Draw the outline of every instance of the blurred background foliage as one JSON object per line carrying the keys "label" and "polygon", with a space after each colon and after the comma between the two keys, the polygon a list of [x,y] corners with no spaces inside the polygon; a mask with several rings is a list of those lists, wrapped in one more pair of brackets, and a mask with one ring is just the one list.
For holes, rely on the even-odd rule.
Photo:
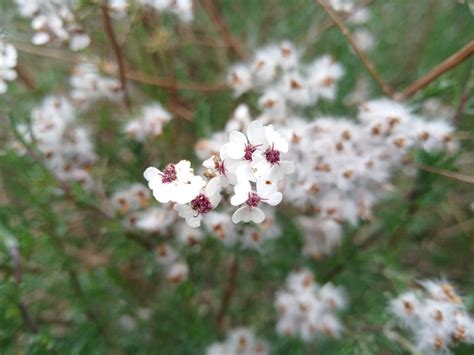
{"label": "blurred background foliage", "polygon": [[[214,319],[227,280],[233,254],[240,258],[240,271],[224,327],[248,325],[271,344],[274,354],[396,354],[405,351],[384,335],[383,328],[388,319],[386,301],[421,278],[445,276],[460,288],[470,310],[474,312],[474,189],[471,185],[418,169],[411,177],[399,173],[394,180],[395,189],[375,207],[375,219],[356,228],[347,226],[343,245],[332,256],[316,261],[301,256],[302,239],[287,210],[278,214],[283,232],[279,239],[268,242],[262,252],[228,249],[213,239],[183,250],[190,265],[190,279],[175,287],[165,282],[151,250],[143,247],[123,230],[120,219],[106,219],[91,207],[102,201],[73,185],[71,193],[75,200],[66,198],[49,172],[28,157],[18,157],[5,143],[13,136],[8,122],[2,119],[0,167],[0,352],[4,354],[133,354],[197,354],[223,335]],[[144,103],[155,100],[186,109],[190,119],[174,118],[160,138],[142,144],[128,142],[120,127],[131,116],[118,104],[100,103],[80,118],[92,131],[99,160],[92,172],[108,197],[119,187],[135,182],[143,182],[142,172],[150,163],[161,164],[183,158],[194,160],[193,143],[222,128],[238,102],[249,102],[256,113],[256,97],[249,93],[236,100],[228,89],[208,92],[165,88],[129,81],[134,111]],[[368,1],[372,16],[367,26],[377,41],[369,56],[383,77],[397,89],[402,89],[473,39],[474,25],[468,2],[450,0],[392,1]],[[204,86],[224,83],[228,66],[240,59],[226,48],[200,2],[196,0],[195,19],[190,25],[179,24],[173,16],[156,16],[132,7],[129,22],[113,21],[129,68],[145,73],[150,77],[171,78],[179,83],[199,83]],[[330,19],[313,0],[226,1],[214,1],[233,35],[249,55],[261,45],[286,38],[303,47],[306,61],[328,52],[347,69],[336,101],[319,105],[307,115],[355,116],[356,108],[343,101],[354,90],[357,78],[371,78],[336,27],[314,36]],[[274,292],[282,286],[288,273],[298,267],[309,267],[320,281],[345,286],[350,297],[350,308],[342,316],[347,331],[341,339],[304,343],[299,340],[279,337],[275,334]],[[471,59],[448,72],[409,100],[415,107],[434,96],[455,111],[463,95],[469,96],[455,125],[464,138],[456,158],[415,151],[412,157],[417,163],[474,176],[474,108]],[[29,90],[19,81],[10,85],[8,97],[0,97],[0,106],[16,123],[27,122],[32,108],[46,95],[67,93],[72,60],[63,50],[53,50],[61,56],[52,58],[43,53],[28,53],[19,47],[19,64],[37,85],[36,91]],[[78,12],[93,41],[85,53],[103,61],[115,61],[102,27],[98,2],[82,0]],[[9,38],[26,48],[31,32],[28,21],[19,18],[12,0],[1,0],[1,20]],[[375,82],[370,81],[371,98],[382,95]],[[22,276],[18,278],[15,251],[21,259]],[[456,353],[472,355],[474,348],[465,346]],[[160,237],[145,236],[153,246]]]}

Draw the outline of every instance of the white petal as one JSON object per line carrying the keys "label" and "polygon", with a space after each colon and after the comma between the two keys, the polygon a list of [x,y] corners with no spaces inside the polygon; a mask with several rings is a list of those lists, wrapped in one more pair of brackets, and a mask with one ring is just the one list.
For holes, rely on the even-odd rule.
{"label": "white petal", "polygon": [[263,201],[270,205],[273,206],[275,206],[279,204],[282,200],[282,193],[277,191],[278,192],[275,192],[269,196],[268,196],[267,200]]}
{"label": "white petal", "polygon": [[234,196],[232,196],[231,200],[231,204],[235,206],[237,206],[243,204],[248,198],[248,194],[250,193],[251,189],[250,182],[246,181],[243,181],[234,187],[234,192],[235,192]]}
{"label": "white petal", "polygon": [[157,178],[161,178],[161,171],[154,167],[148,167],[144,172],[144,177],[147,181],[151,181]]}
{"label": "white petal", "polygon": [[251,210],[250,213],[251,220],[255,223],[260,223],[264,221],[265,220],[265,216],[264,212],[260,209],[256,207],[254,207],[249,210]]}
{"label": "white petal", "polygon": [[247,134],[249,142],[253,145],[266,145],[267,141],[265,135],[264,127],[260,121],[254,121],[249,124],[249,125],[247,129]]}
{"label": "white petal", "polygon": [[248,222],[251,220],[250,213],[250,209],[252,209],[248,206],[243,206],[238,209],[233,213],[232,218],[233,223],[237,224],[238,223],[242,221],[247,222]]}
{"label": "white petal", "polygon": [[238,131],[234,131],[229,134],[229,141],[238,145],[240,145],[245,146],[248,142],[246,136],[242,133]]}

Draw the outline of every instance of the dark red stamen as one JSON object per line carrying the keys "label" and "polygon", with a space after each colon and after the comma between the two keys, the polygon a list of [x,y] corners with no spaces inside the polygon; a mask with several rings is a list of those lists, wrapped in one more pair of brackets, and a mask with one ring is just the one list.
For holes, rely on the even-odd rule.
{"label": "dark red stamen", "polygon": [[252,154],[256,151],[257,147],[258,146],[253,146],[249,144],[248,143],[245,147],[245,153],[244,158],[249,161],[252,160]]}
{"label": "dark red stamen", "polygon": [[257,207],[261,200],[262,200],[258,195],[258,194],[254,192],[250,192],[248,195],[248,199],[246,202],[246,204],[250,207]]}
{"label": "dark red stamen", "polygon": [[162,177],[162,182],[165,183],[169,183],[177,179],[175,166],[172,164],[168,164],[163,171],[161,175]]}
{"label": "dark red stamen", "polygon": [[280,151],[274,149],[273,144],[272,147],[267,149],[264,154],[267,161],[272,164],[272,165],[277,164],[280,162]]}
{"label": "dark red stamen", "polygon": [[212,209],[212,205],[208,198],[203,194],[199,194],[196,198],[191,201],[191,207],[192,209],[197,211],[198,213],[199,214],[203,214],[208,212]]}

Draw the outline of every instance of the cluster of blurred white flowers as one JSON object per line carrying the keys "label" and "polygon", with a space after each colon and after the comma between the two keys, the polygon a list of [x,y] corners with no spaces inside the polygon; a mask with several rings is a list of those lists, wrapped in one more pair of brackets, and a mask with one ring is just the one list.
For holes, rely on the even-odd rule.
{"label": "cluster of blurred white flowers", "polygon": [[74,7],[79,2],[72,0],[15,0],[21,16],[27,17],[32,19],[31,26],[36,33],[32,39],[32,43],[36,45],[43,45],[48,43],[57,42],[63,44],[67,44],[72,51],[79,51],[89,46],[90,42],[90,38],[78,21],[73,11]]}
{"label": "cluster of blurred white flowers", "polygon": [[7,81],[11,81],[17,78],[17,74],[15,68],[17,64],[17,52],[15,48],[12,44],[6,42],[0,38],[0,94],[6,93],[7,89]]}
{"label": "cluster of blurred white flowers", "polygon": [[229,84],[234,90],[236,97],[250,90],[255,89],[262,93],[259,104],[265,108],[274,120],[282,120],[286,117],[289,106],[299,106],[303,107],[314,105],[320,98],[327,99],[335,99],[336,83],[342,76],[344,72],[342,66],[337,63],[328,55],[318,58],[309,64],[300,64],[300,53],[289,40],[278,44],[271,44],[257,50],[249,63],[240,63],[232,66],[229,71],[228,80]]}
{"label": "cluster of blurred white flowers", "polygon": [[241,328],[232,329],[228,335],[224,342],[211,344],[206,350],[206,355],[266,355],[270,353],[269,347],[267,343],[257,338],[250,329],[241,327]]}
{"label": "cluster of blurred white flowers", "polygon": [[[297,171],[284,179],[285,202],[294,206],[302,214],[298,221],[306,239],[304,253],[316,257],[329,254],[340,241],[342,230],[338,224],[345,222],[355,224],[361,219],[370,219],[373,205],[391,188],[390,181],[393,170],[402,167],[408,152],[413,148],[421,148],[430,151],[456,149],[456,144],[452,138],[453,127],[441,119],[428,121],[415,114],[412,109],[398,102],[382,98],[361,104],[357,119],[330,117],[318,117],[310,119],[301,116],[296,107],[314,105],[318,98],[335,99],[337,81],[343,74],[343,68],[328,56],[321,57],[308,66],[298,62],[298,52],[289,41],[278,45],[267,46],[256,52],[253,62],[247,65],[239,64],[230,68],[229,83],[238,95],[253,88],[261,95],[258,101],[262,113],[254,119],[265,124],[274,124],[276,129],[289,144],[288,160],[294,162]],[[199,142],[196,148],[199,157],[218,150],[225,140],[225,133],[218,132],[208,139]],[[241,104],[234,113],[226,128],[246,129],[252,120],[248,107]]]}
{"label": "cluster of blurred white flowers", "polygon": [[[28,144],[35,143],[36,149],[40,152],[42,160],[47,167],[53,172],[58,179],[65,181],[76,181],[82,184],[86,187],[90,187],[92,183],[92,179],[89,172],[92,165],[96,159],[93,146],[90,139],[89,131],[85,128],[80,126],[76,119],[76,110],[67,98],[59,96],[51,96],[44,99],[43,103],[32,110],[30,124],[23,124],[16,126],[19,132]],[[24,152],[24,148],[19,150]]]}
{"label": "cluster of blurred white flowers", "polygon": [[115,101],[120,99],[123,94],[120,83],[116,78],[107,77],[102,75],[97,65],[90,61],[83,60],[73,68],[73,72],[70,78],[71,91],[70,95],[75,104],[81,108],[86,109],[93,103],[99,100],[104,99]]}
{"label": "cluster of blurred white flowers", "polygon": [[148,6],[159,12],[168,12],[173,14],[177,16],[180,20],[184,22],[190,22],[193,18],[193,0],[140,0],[141,4]]}
{"label": "cluster of blurred white flowers", "polygon": [[314,280],[314,275],[308,270],[302,270],[290,274],[287,279],[285,289],[278,292],[276,296],[275,305],[279,315],[279,320],[276,327],[278,333],[288,336],[294,336],[299,337],[306,341],[312,340],[318,336],[324,336],[339,337],[343,331],[343,327],[337,316],[336,312],[345,308],[347,304],[345,293],[342,288],[333,286],[330,282],[320,287]]}
{"label": "cluster of blurred white flowers", "polygon": [[444,280],[437,281],[429,280],[419,282],[425,292],[417,292],[420,290],[408,291],[390,302],[390,310],[397,318],[402,326],[412,333],[414,342],[419,351],[429,354],[437,353],[441,353],[445,354],[450,353],[453,346],[462,342],[469,343],[474,343],[474,320],[467,312],[462,299],[456,292],[452,285]]}
{"label": "cluster of blurred white flowers", "polygon": [[143,6],[146,8],[151,9],[160,13],[169,13],[175,15],[181,22],[189,22],[193,20],[194,12],[192,0],[116,0],[107,0],[107,6],[114,16],[114,17],[121,18],[125,17],[129,8],[133,5]]}
{"label": "cluster of blurred white flowers", "polygon": [[160,103],[153,103],[142,107],[142,112],[137,117],[130,121],[125,125],[124,130],[128,138],[142,142],[148,137],[159,137],[162,133],[164,124],[165,124],[171,120],[172,116]]}

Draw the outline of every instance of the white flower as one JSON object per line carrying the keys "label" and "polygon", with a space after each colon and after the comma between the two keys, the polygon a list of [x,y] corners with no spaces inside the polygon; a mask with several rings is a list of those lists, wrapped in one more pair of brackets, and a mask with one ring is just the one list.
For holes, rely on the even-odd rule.
{"label": "white flower", "polygon": [[173,263],[169,268],[166,275],[166,278],[168,282],[176,284],[180,283],[186,280],[188,276],[189,272],[189,268],[187,263],[183,261],[180,261]]}
{"label": "white flower", "polygon": [[212,156],[208,159],[203,162],[203,166],[207,169],[206,174],[210,176],[220,187],[225,188],[231,184],[235,185],[236,181],[236,175],[230,171],[227,166],[230,161],[226,156],[224,152],[224,148],[222,148],[220,154],[220,158],[215,155]]}
{"label": "white flower", "polygon": [[284,175],[293,173],[295,168],[293,162],[289,161],[281,160],[281,153],[288,153],[288,142],[274,129],[273,125],[264,126],[265,143],[260,145],[259,150],[263,154],[254,153],[252,156],[252,161],[250,164],[254,177],[257,179],[267,176],[276,181],[281,180]]}
{"label": "white flower", "polygon": [[314,91],[317,96],[330,100],[334,100],[336,93],[336,83],[344,75],[344,70],[342,66],[336,62],[328,54],[315,60],[309,68],[308,71],[308,84]]}
{"label": "white flower", "polygon": [[250,182],[246,180],[241,181],[234,189],[235,193],[231,199],[231,204],[235,206],[241,205],[245,203],[246,204],[235,211],[232,217],[232,221],[235,223],[252,221],[255,223],[259,223],[263,222],[265,218],[265,213],[258,207],[262,201],[263,202],[272,206],[278,205],[282,199],[282,194],[277,189],[277,188],[271,180],[262,180],[257,181],[256,187],[256,191],[252,190]]}
{"label": "white flower", "polygon": [[143,141],[147,136],[156,137],[161,136],[163,129],[163,125],[171,120],[172,116],[160,103],[153,103],[143,107],[141,115],[135,119],[127,123],[124,130],[127,136],[137,141]]}
{"label": "white flower", "polygon": [[200,190],[204,187],[205,181],[199,176],[194,175],[193,170],[189,161],[183,160],[176,164],[170,164],[162,171],[161,171],[154,167],[150,167],[145,170],[144,175],[145,178],[148,182],[149,187],[153,192],[153,196],[160,202],[165,203],[170,201],[182,204],[190,202],[198,195]]}
{"label": "white flower", "polygon": [[0,41],[0,94],[4,94],[7,90],[7,86],[6,81],[11,81],[17,78],[17,74],[14,69],[17,64],[17,52],[14,46],[1,40]]}
{"label": "white flower", "polygon": [[250,70],[245,65],[241,64],[237,64],[232,67],[231,68],[228,75],[228,82],[230,86],[234,89],[234,95],[239,96],[247,91],[252,88],[253,84]]}
{"label": "white flower", "polygon": [[214,179],[209,181],[205,188],[191,200],[189,205],[185,204],[176,204],[174,208],[178,213],[180,217],[184,218],[189,227],[196,228],[200,226],[204,215],[216,208],[219,203],[221,198],[220,193],[220,183]]}

